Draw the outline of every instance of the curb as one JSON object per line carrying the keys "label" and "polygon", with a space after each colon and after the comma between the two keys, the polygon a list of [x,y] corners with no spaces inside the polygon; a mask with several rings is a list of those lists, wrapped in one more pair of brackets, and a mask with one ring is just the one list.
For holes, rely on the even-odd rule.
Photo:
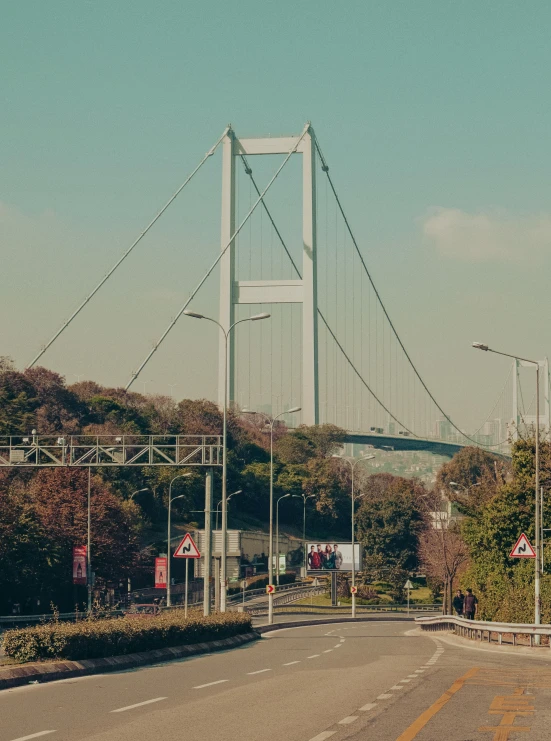
{"label": "curb", "polygon": [[38,683],[94,674],[140,667],[168,660],[178,659],[203,653],[233,648],[258,639],[258,633],[254,631],[228,638],[195,644],[180,646],[106,658],[70,661],[39,662],[0,668],[0,690],[26,685],[32,682]]}

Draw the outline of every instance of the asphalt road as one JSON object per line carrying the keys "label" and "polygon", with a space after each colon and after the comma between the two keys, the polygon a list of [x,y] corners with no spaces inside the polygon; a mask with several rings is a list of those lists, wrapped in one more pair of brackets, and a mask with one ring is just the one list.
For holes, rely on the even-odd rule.
{"label": "asphalt road", "polygon": [[85,739],[96,741],[141,741],[161,738],[165,741],[323,741],[329,738],[333,741],[457,741],[525,739],[547,741],[551,738],[551,653],[547,647],[536,658],[487,651],[455,645],[440,635],[412,634],[413,623],[394,621],[305,626],[277,631],[241,648],[141,669],[30,686],[0,692],[0,741],[20,741],[41,738],[63,741]]}

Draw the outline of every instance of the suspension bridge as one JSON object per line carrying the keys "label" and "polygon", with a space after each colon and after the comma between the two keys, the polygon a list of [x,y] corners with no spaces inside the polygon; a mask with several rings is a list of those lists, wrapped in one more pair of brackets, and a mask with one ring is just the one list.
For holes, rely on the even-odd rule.
{"label": "suspension bridge", "polygon": [[[99,292],[163,215],[190,185],[198,172],[222,150],[221,248],[213,251],[212,259],[163,333],[130,375],[125,389],[129,390],[178,322],[190,322],[194,299],[208,281],[218,280],[220,301],[216,320],[224,330],[237,329],[227,335],[227,365],[225,337],[220,335],[218,397],[221,403],[226,392],[230,405],[276,415],[299,405],[303,424],[333,423],[347,430],[347,441],[390,450],[425,450],[449,457],[468,444],[506,455],[511,441],[535,420],[535,399],[523,392],[521,365],[515,360],[494,403],[476,430],[468,432],[446,412],[443,404],[432,393],[395,326],[354,233],[327,159],[309,122],[297,136],[240,138],[230,125],[140,234],[31,361],[29,368],[35,365]],[[550,429],[549,370],[547,359],[543,359],[542,420],[545,430]],[[266,156],[277,163],[265,184],[259,182],[256,162]],[[270,322],[247,322],[252,316],[270,311]]]}

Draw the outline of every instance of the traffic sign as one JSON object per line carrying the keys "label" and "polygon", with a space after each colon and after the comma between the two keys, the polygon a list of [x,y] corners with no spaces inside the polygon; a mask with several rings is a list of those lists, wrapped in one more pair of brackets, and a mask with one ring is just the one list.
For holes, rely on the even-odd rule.
{"label": "traffic sign", "polygon": [[266,588],[266,593],[269,594],[274,594],[276,590],[275,585],[267,585]]}
{"label": "traffic sign", "polygon": [[358,587],[356,586],[351,586],[351,594],[357,594],[358,590]]}
{"label": "traffic sign", "polygon": [[200,553],[193,539],[189,533],[187,533],[182,540],[174,552],[173,556],[179,558],[193,558],[197,559],[200,558]]}
{"label": "traffic sign", "polygon": [[536,554],[526,535],[522,533],[511,552],[509,555],[513,558],[536,558]]}
{"label": "traffic sign", "polygon": [[404,587],[405,589],[409,590],[414,588],[414,586],[412,582],[408,579]]}

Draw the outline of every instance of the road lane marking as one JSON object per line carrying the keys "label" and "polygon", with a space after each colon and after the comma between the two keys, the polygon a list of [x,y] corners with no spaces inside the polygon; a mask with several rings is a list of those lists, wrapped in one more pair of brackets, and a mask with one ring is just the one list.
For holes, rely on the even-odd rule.
{"label": "road lane marking", "polygon": [[425,671],[425,669],[417,669],[419,670],[415,670],[416,675],[417,674],[426,672]]}
{"label": "road lane marking", "polygon": [[117,713],[122,712],[133,709],[139,707],[154,703],[167,699],[166,697],[159,697],[145,701],[110,711],[112,713]]}
{"label": "road lane marking", "polygon": [[334,647],[335,649],[341,647],[342,645],[340,642],[338,645],[337,643]]}
{"label": "road lane marking", "polygon": [[407,676],[410,678],[418,678],[417,674],[411,674]]}
{"label": "road lane marking", "polygon": [[406,678],[401,680],[400,679],[400,683],[405,684],[403,683],[408,683],[412,680],[408,678]]}
{"label": "road lane marking", "polygon": [[333,649],[326,649],[328,650],[324,650],[323,653],[327,653],[332,652]]}
{"label": "road lane marking", "polygon": [[251,672],[248,672],[247,675],[254,675],[266,672],[271,671],[271,668],[266,668],[264,669],[263,669]]}
{"label": "road lane marking", "polygon": [[377,707],[377,703],[368,703],[359,709],[360,711],[367,712]]}
{"label": "road lane marking", "polygon": [[392,694],[381,694],[375,699],[382,700],[388,699],[392,697]]}
{"label": "road lane marking", "polygon": [[466,681],[478,673],[479,669],[476,667],[471,669],[465,674],[453,683],[451,687],[434,703],[417,718],[395,741],[413,741],[430,720],[434,716],[442,709],[453,696],[456,693],[463,687]]}
{"label": "road lane marking", "polygon": [[336,731],[325,731],[321,733],[310,739],[310,741],[323,741],[336,733]]}
{"label": "road lane marking", "polygon": [[314,654],[316,655],[312,655],[307,657],[308,659],[312,659],[320,656],[320,654]]}
{"label": "road lane marking", "polygon": [[43,731],[17,738],[18,739],[13,739],[13,741],[28,741],[31,739],[33,739],[56,732],[55,730],[45,730],[47,731]]}
{"label": "road lane marking", "polygon": [[294,661],[288,662],[283,664],[283,666],[289,666],[300,663],[299,659]]}
{"label": "road lane marking", "polygon": [[341,724],[346,725],[352,723],[358,719],[358,716],[348,716],[345,718],[338,722]]}
{"label": "road lane marking", "polygon": [[390,688],[392,690],[399,690],[403,689],[403,686],[399,685],[396,685]]}
{"label": "road lane marking", "polygon": [[221,679],[223,680],[219,680],[193,687],[193,689],[200,689],[212,686],[230,681],[226,679]]}

